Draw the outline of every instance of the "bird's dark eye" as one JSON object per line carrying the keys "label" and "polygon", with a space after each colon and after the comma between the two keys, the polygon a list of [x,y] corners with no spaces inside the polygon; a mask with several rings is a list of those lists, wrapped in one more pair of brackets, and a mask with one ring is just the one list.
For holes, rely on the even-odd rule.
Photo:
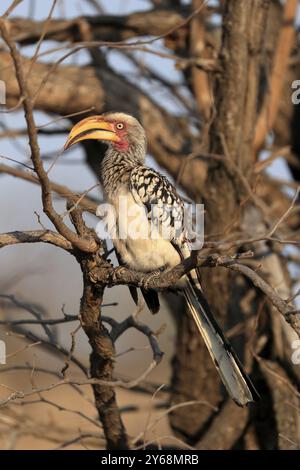
{"label": "bird's dark eye", "polygon": [[118,130],[122,130],[124,128],[124,124],[122,123],[118,123],[117,122],[116,127]]}

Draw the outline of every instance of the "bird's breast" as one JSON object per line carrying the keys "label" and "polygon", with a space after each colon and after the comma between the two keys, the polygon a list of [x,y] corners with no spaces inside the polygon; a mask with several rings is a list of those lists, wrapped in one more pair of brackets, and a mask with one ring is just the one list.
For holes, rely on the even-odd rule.
{"label": "bird's breast", "polygon": [[159,232],[154,230],[148,219],[144,206],[136,203],[130,191],[126,188],[122,188],[114,198],[110,202],[114,208],[116,224],[116,229],[113,241],[115,248],[120,255],[124,263],[133,269],[140,271],[149,272],[164,267],[172,267],[180,262],[180,257],[170,240],[162,238]]}

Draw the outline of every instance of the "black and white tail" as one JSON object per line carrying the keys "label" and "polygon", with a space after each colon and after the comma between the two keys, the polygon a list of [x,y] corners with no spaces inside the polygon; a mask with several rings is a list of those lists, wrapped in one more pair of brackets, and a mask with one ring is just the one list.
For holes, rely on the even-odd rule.
{"label": "black and white tail", "polygon": [[240,406],[245,406],[249,403],[257,400],[259,396],[255,388],[250,379],[243,369],[242,365],[233,349],[222,333],[222,331],[214,317],[197,281],[197,276],[194,270],[189,276],[185,285],[184,294],[191,313],[200,333],[203,338],[216,367],[227,390],[232,399]]}

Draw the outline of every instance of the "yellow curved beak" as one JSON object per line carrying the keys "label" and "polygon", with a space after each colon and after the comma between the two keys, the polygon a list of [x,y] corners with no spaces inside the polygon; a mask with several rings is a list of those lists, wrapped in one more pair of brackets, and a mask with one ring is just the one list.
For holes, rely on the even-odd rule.
{"label": "yellow curved beak", "polygon": [[105,121],[104,117],[100,115],[101,116],[94,116],[88,117],[82,120],[75,125],[71,130],[65,145],[64,147],[64,151],[81,141],[93,139],[94,140],[102,140],[106,141],[119,142],[120,139],[115,132],[114,126],[111,122]]}

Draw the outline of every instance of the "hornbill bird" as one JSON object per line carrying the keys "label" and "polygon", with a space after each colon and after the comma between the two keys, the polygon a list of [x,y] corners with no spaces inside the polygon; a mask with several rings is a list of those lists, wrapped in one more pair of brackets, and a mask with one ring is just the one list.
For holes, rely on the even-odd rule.
{"label": "hornbill bird", "polygon": [[[65,145],[65,150],[79,142],[89,139],[99,140],[107,144],[107,149],[101,164],[101,179],[107,202],[115,208],[117,228],[128,227],[130,210],[121,210],[120,200],[125,198],[128,208],[142,208],[147,219],[141,216],[140,226],[147,231],[150,227],[154,208],[162,228],[168,228],[169,237],[163,237],[161,230],[156,237],[134,236],[128,232],[125,237],[118,236],[118,229],[113,239],[114,247],[121,263],[137,271],[148,273],[173,267],[192,254],[190,245],[185,237],[176,237],[175,223],[184,209],[184,204],[173,185],[157,171],[144,165],[146,150],[146,136],[143,127],[133,116],[122,113],[106,113],[106,114],[87,117],[76,124],[72,129]],[[212,313],[201,288],[198,269],[194,269],[180,281],[176,287],[184,294],[189,310],[206,345],[223,382],[229,394],[238,405],[243,406],[258,399],[258,395],[250,379],[245,372],[236,354],[222,332]],[[143,293],[149,309],[154,313],[159,309],[157,292],[145,289]]]}

